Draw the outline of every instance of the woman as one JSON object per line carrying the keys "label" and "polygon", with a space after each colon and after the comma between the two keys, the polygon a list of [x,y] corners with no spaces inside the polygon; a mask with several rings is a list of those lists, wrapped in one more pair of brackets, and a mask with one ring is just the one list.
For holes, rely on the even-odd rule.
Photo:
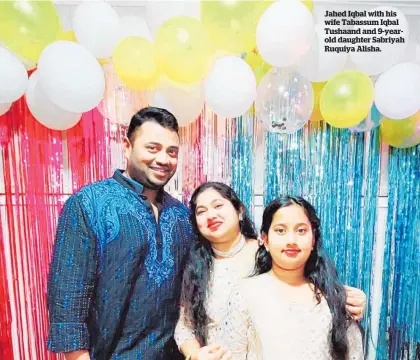
{"label": "woman", "polygon": [[[227,302],[232,290],[232,286],[240,279],[249,276],[254,268],[255,262],[255,255],[258,249],[257,234],[244,206],[233,190],[225,184],[214,182],[210,182],[202,185],[196,189],[190,200],[191,218],[193,229],[197,237],[196,247],[192,250],[191,258],[185,269],[181,299],[181,314],[175,333],[175,338],[180,349],[185,356],[193,360],[221,359],[229,357],[227,349],[217,346],[223,343],[219,329],[226,312]],[[361,316],[364,310],[365,296],[359,289],[348,288],[347,297],[349,312],[356,316]]]}
{"label": "woman", "polygon": [[363,359],[362,335],[356,322],[348,318],[345,306],[346,296],[344,287],[339,283],[336,270],[322,247],[320,228],[320,221],[313,207],[305,199],[284,196],[271,202],[264,211],[261,231],[264,244],[258,251],[254,277],[240,281],[230,298],[222,337],[231,351],[233,360],[257,359],[272,360],[286,359],[301,360],[311,359],[324,360],[336,359],[341,360],[350,359],[359,360]]}

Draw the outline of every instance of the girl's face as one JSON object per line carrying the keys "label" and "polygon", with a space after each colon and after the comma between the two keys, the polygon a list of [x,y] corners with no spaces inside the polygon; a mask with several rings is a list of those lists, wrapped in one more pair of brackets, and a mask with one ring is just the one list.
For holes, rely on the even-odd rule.
{"label": "girl's face", "polygon": [[298,205],[291,205],[280,209],[274,214],[271,225],[267,234],[263,233],[262,236],[266,247],[269,251],[273,260],[273,265],[285,270],[294,270],[303,269],[310,255],[314,245],[314,238],[309,220],[302,207]]}
{"label": "girl's face", "polygon": [[225,198],[217,191],[213,189],[207,189],[198,196],[196,202],[196,208],[195,212],[196,220],[199,232],[212,244],[219,244],[231,241],[232,239],[236,239],[240,232],[239,223],[239,214],[230,201]]}

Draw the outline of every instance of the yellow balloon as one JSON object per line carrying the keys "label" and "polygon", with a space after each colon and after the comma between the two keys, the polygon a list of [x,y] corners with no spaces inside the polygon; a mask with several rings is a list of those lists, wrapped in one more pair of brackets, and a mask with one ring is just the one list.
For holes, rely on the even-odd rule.
{"label": "yellow balloon", "polygon": [[156,61],[159,71],[163,73],[173,81],[181,83],[194,83],[202,80],[209,70],[211,65],[213,50],[210,40],[206,31],[198,20],[185,16],[178,16],[169,19],[158,29],[155,40]]}
{"label": "yellow balloon", "polygon": [[313,1],[309,0],[311,1],[304,1],[302,0],[302,2],[308,9],[312,14],[313,11]]}
{"label": "yellow balloon", "polygon": [[136,90],[144,89],[152,87],[158,78],[158,74],[155,59],[155,53],[153,44],[147,40],[140,37],[131,36],[124,39],[118,44],[113,53],[113,65],[116,73],[119,78],[128,88]]}
{"label": "yellow balloon", "polygon": [[63,40],[68,41],[77,42],[77,40],[73,31],[67,31],[65,32],[61,30],[58,34],[57,36],[57,40]]}
{"label": "yellow balloon", "polygon": [[314,108],[317,107],[319,108],[320,102],[321,94],[327,82],[312,82],[312,84],[314,95]]}
{"label": "yellow balloon", "polygon": [[248,63],[253,70],[256,77],[257,83],[258,84],[262,78],[272,67],[272,66],[264,61],[260,55],[256,47],[251,51],[247,53],[246,54],[244,60]]}
{"label": "yellow balloon", "polygon": [[323,120],[323,118],[320,109],[320,99],[322,91],[324,87],[327,82],[312,82],[313,91],[314,95],[314,108],[310,118],[310,121],[315,122],[319,122]]}
{"label": "yellow balloon", "polygon": [[61,28],[59,17],[55,8],[51,1],[33,1],[11,0],[9,1],[0,1],[0,41],[11,51],[20,57],[33,61],[37,61],[42,51],[46,46],[54,41]]}
{"label": "yellow balloon", "polygon": [[374,93],[374,87],[372,81],[369,76],[362,72],[353,70],[348,70],[340,73],[331,78],[325,86],[321,94],[320,103],[320,107],[321,113],[325,121],[331,125],[338,128],[348,128],[356,125],[362,121],[368,114],[373,103]]}
{"label": "yellow balloon", "polygon": [[318,108],[314,108],[314,109],[309,120],[312,122],[321,122],[323,119],[323,117],[319,108],[318,106]]}
{"label": "yellow balloon", "polygon": [[386,118],[382,120],[380,127],[381,137],[384,142],[394,147],[399,148],[406,148],[414,146],[420,144],[420,112],[417,112],[416,114],[408,118],[401,120],[391,120]]}
{"label": "yellow balloon", "polygon": [[260,18],[263,13],[274,1],[253,1],[241,0],[233,1],[226,0],[224,1],[201,1],[200,6],[200,12],[201,22],[207,30],[212,41],[215,46],[231,53],[238,54],[249,51],[256,46],[256,29]]}

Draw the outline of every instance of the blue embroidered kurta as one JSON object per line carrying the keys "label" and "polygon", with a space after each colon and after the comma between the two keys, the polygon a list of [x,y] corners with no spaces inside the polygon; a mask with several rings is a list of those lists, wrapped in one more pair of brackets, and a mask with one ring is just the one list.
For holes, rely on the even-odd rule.
{"label": "blue embroidered kurta", "polygon": [[151,205],[142,193],[142,185],[125,177],[118,169],[112,178],[85,186],[67,201],[60,216],[48,282],[48,302],[50,325],[48,348],[55,352],[67,352],[84,349],[89,349],[92,360],[116,359],[121,360],[144,360],[175,359],[177,350],[173,340],[174,329],[178,318],[182,271],[192,242],[192,236],[188,208],[165,192],[160,193],[159,220],[155,218]]}

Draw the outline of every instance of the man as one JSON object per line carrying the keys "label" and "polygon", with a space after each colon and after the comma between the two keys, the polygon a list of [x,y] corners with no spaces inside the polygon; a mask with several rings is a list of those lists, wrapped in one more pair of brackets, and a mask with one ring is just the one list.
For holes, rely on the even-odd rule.
{"label": "man", "polygon": [[176,171],[179,145],[178,126],[175,116],[163,109],[149,107],[141,110],[133,116],[124,143],[124,150],[127,161],[127,168],[124,172],[117,170],[112,178],[85,186],[67,201],[60,216],[48,283],[48,304],[50,316],[50,327],[48,347],[52,352],[64,352],[66,360],[103,360],[108,359],[141,360],[177,359],[179,355],[172,337],[178,316],[181,274],[192,240],[188,210],[185,206],[165,192],[163,188]]}

